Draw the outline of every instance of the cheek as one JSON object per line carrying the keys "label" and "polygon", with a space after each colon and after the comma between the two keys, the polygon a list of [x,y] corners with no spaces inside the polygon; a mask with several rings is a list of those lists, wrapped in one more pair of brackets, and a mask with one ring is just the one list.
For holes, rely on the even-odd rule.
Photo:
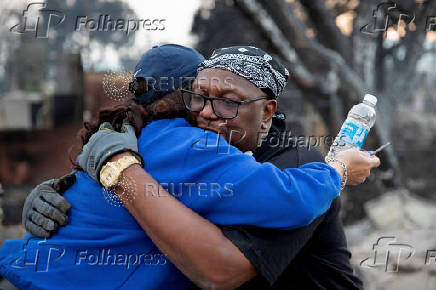
{"label": "cheek", "polygon": [[199,113],[195,112],[190,112],[189,110],[188,115],[187,113],[189,119],[197,121],[195,120],[198,120]]}
{"label": "cheek", "polygon": [[258,115],[253,112],[239,112],[242,114],[238,114],[238,117],[228,121],[228,127],[233,130],[238,131],[239,135],[243,135],[244,136],[242,141],[247,142],[251,142],[257,138],[257,135],[260,129],[261,119]]}
{"label": "cheek", "polygon": [[253,106],[252,108],[251,106],[251,110],[247,110],[244,115],[244,125],[246,126],[247,130],[248,131],[253,132],[257,132],[260,128],[260,126],[262,122],[262,111],[257,107]]}

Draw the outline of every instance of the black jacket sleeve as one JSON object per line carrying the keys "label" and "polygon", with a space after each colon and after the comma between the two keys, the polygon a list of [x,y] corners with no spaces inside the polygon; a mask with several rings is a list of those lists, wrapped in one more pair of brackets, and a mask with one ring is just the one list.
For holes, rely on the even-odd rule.
{"label": "black jacket sleeve", "polygon": [[235,244],[259,272],[261,276],[265,278],[271,286],[274,283],[309,240],[312,236],[317,227],[323,220],[325,216],[320,216],[309,225],[305,227],[289,231],[283,231],[243,226],[228,226],[220,227],[224,235]]}
{"label": "black jacket sleeve", "polygon": [[[276,281],[290,263],[311,238],[321,222],[328,216],[334,212],[330,209],[327,213],[317,218],[308,226],[294,230],[288,231],[284,231],[244,226],[224,226],[220,227],[224,235],[235,244],[271,286]],[[297,167],[309,162],[324,162],[323,158],[320,152],[315,149],[308,150],[301,147],[290,147],[285,149],[267,160],[280,168]],[[331,204],[337,206],[340,202],[338,198]]]}

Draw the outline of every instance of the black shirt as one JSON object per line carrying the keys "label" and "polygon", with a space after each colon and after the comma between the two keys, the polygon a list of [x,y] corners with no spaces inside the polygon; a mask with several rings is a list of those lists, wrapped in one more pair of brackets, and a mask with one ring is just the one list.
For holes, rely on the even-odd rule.
{"label": "black shirt", "polygon": [[[333,201],[329,210],[324,214],[305,227],[289,231],[284,231],[246,226],[224,226],[220,227],[226,237],[232,241],[255,267],[259,272],[258,276],[242,285],[240,289],[363,289],[362,283],[353,273],[349,260],[351,255],[347,248],[347,243],[339,213],[341,204],[339,196]],[[255,152],[254,156],[258,162],[271,162],[280,169],[298,167],[309,162],[324,162],[321,153],[313,148],[308,149],[291,142],[290,146],[269,146],[266,142]],[[279,134],[285,129],[274,125],[269,134]]]}

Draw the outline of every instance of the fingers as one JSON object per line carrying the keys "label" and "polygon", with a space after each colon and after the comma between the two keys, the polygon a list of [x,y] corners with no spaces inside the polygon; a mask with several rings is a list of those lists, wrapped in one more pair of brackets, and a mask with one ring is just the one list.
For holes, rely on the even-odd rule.
{"label": "fingers", "polygon": [[45,238],[49,238],[51,234],[45,230],[40,226],[37,225],[30,220],[28,220],[30,219],[26,220],[25,225],[26,230],[33,234],[33,235]]}
{"label": "fingers", "polygon": [[367,157],[369,161],[371,168],[376,167],[378,167],[380,164],[380,160],[376,155],[372,155],[367,151],[359,151],[359,153],[363,156]]}
{"label": "fingers", "polygon": [[[60,194],[56,193],[43,192],[42,194],[42,198],[47,202],[59,210],[64,214],[66,215],[71,208],[71,204],[63,197]],[[66,223],[66,219],[65,221],[58,221],[62,225],[64,225],[64,222]]]}
{"label": "fingers", "polygon": [[[121,132],[124,133],[135,134],[135,130],[133,126],[129,123],[127,119],[124,119],[123,122],[121,129]],[[112,125],[108,122],[105,122],[100,125],[99,130],[104,130],[115,131],[115,130]]]}
{"label": "fingers", "polygon": [[53,220],[51,220],[39,213],[35,211],[31,211],[29,214],[29,218],[35,225],[39,226],[48,232],[56,230],[58,226],[56,224]]}
{"label": "fingers", "polygon": [[106,130],[115,131],[111,124],[108,122],[103,122],[105,123],[100,124],[99,130]]}
{"label": "fingers", "polygon": [[366,163],[364,164],[370,168],[378,167],[380,164],[380,160],[377,156],[373,155],[369,155],[368,151],[367,154],[361,152],[361,154],[365,154],[364,157],[365,155],[364,159]]}
{"label": "fingers", "polygon": [[360,155],[361,155],[365,157],[371,157],[370,153],[367,151],[358,151]]}
{"label": "fingers", "polygon": [[359,151],[359,154],[366,159],[364,160],[367,161],[370,168],[378,167],[380,164],[380,160],[377,156],[373,155],[370,155],[370,153],[366,151]]}
{"label": "fingers", "polygon": [[126,125],[130,125],[128,118],[127,117],[123,119],[122,126]]}
{"label": "fingers", "polygon": [[371,168],[377,167],[380,166],[380,159],[376,156],[374,155],[369,158]]}
{"label": "fingers", "polygon": [[40,187],[44,186],[45,187],[47,186],[52,187],[55,180],[56,179],[52,179],[45,181],[38,185],[37,188],[38,186]]}
{"label": "fingers", "polygon": [[347,184],[352,185],[356,185],[364,183],[371,173],[371,169],[380,165],[380,159],[376,156],[372,155],[372,157],[369,152],[365,151],[349,151],[343,157],[349,161],[348,166],[349,172]]}
{"label": "fingers", "polygon": [[135,130],[133,126],[128,123],[123,123],[121,130],[121,132],[131,134],[135,134]]}
{"label": "fingers", "polygon": [[74,173],[72,173],[55,180],[53,183],[53,187],[57,193],[63,193],[68,189],[75,183],[76,179],[76,177]]}
{"label": "fingers", "polygon": [[68,217],[52,205],[45,201],[41,199],[36,199],[33,204],[34,208],[40,213],[46,217],[53,220],[59,224],[63,225],[67,223],[68,219]]}
{"label": "fingers", "polygon": [[364,170],[366,171],[358,172],[354,172],[352,173],[348,176],[347,185],[357,185],[361,184],[365,182],[370,173],[369,170]]}
{"label": "fingers", "polygon": [[358,177],[360,178],[356,178],[353,180],[347,181],[347,185],[353,185],[351,186],[359,185],[365,182],[366,180],[366,178],[364,177]]}

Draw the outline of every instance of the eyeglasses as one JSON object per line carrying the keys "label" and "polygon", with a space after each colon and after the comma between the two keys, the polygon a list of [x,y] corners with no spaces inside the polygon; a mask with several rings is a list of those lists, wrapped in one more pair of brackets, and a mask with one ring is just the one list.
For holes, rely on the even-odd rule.
{"label": "eyeglasses", "polygon": [[236,117],[238,113],[238,109],[240,105],[251,103],[260,100],[267,99],[267,97],[262,97],[254,99],[242,101],[230,100],[230,99],[210,97],[197,93],[188,90],[182,89],[182,98],[185,106],[189,111],[194,112],[199,112],[203,110],[207,100],[211,101],[211,104],[214,114],[220,118],[225,119],[232,119]]}

